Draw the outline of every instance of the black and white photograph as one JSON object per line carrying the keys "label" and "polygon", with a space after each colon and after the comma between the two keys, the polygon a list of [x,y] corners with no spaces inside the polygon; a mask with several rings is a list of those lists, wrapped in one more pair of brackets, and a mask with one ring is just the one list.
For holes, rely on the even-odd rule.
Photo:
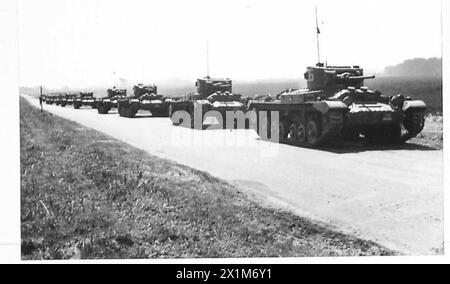
{"label": "black and white photograph", "polygon": [[[218,263],[393,262],[443,261],[447,255],[445,206],[444,108],[448,91],[445,87],[445,1],[437,0],[309,0],[187,0],[16,0],[0,14],[11,15],[11,21],[2,25],[6,36],[1,43],[1,52],[14,67],[1,69],[12,77],[12,88],[2,94],[2,123],[10,125],[1,130],[2,142],[1,180],[6,181],[1,204],[2,228],[0,246],[5,262],[34,263],[100,263],[104,261],[168,263],[174,261]],[[196,278],[206,281],[222,275],[182,270],[171,276],[173,280]],[[272,278],[273,270],[236,270],[236,278]]]}

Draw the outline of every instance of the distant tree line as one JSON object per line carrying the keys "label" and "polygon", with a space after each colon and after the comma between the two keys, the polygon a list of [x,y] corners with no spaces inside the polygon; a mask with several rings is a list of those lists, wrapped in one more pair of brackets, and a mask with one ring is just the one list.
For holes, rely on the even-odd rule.
{"label": "distant tree line", "polygon": [[402,63],[393,66],[389,66],[385,68],[384,73],[385,75],[394,76],[421,77],[442,77],[442,58],[431,58],[427,59],[421,58],[412,59],[406,60]]}

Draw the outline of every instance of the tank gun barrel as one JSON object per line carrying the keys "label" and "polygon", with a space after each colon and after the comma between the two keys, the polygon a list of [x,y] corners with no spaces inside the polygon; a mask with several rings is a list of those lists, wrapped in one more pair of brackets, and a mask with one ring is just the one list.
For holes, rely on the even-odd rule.
{"label": "tank gun barrel", "polygon": [[369,79],[373,79],[377,76],[373,75],[371,76],[351,76],[347,79],[362,80]]}

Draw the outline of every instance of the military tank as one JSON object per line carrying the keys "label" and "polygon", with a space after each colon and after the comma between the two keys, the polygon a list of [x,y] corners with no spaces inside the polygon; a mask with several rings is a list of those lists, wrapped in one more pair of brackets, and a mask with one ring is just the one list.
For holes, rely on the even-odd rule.
{"label": "military tank", "polygon": [[168,117],[168,103],[167,98],[162,95],[157,94],[157,85],[148,85],[138,84],[133,87],[133,95],[131,96],[123,97],[119,99],[118,107],[119,115],[123,117],[126,117],[130,118],[135,117],[136,113],[140,110],[145,110],[150,112],[153,117]]}
{"label": "military tank", "polygon": [[115,87],[111,88],[113,89],[108,89],[107,92],[107,96],[105,97],[99,98],[97,101],[97,109],[99,114],[106,114],[113,108],[118,108],[118,103],[119,99],[124,99],[126,96],[127,90],[125,89],[119,89]]}
{"label": "military tank", "polygon": [[55,100],[54,101],[57,106],[62,106],[64,99],[64,95],[60,93],[59,93],[55,96]]}
{"label": "military tank", "polygon": [[[217,118],[218,123],[217,128],[224,128],[226,120],[227,112],[245,111],[245,104],[241,95],[232,92],[232,80],[228,78],[211,78],[208,76],[197,80],[195,84],[197,90],[169,103],[169,116],[171,117],[173,125],[190,125],[192,129],[196,126],[202,127],[206,124],[212,124],[210,123],[205,123],[205,119],[209,116]],[[175,114],[179,111],[188,112],[190,121],[186,121],[180,120]],[[197,125],[196,121],[200,121]]]}
{"label": "military tank", "polygon": [[341,101],[347,106],[348,110],[345,116],[345,126],[342,133],[344,138],[351,139],[363,138],[371,142],[391,143],[404,142],[420,133],[424,126],[424,113],[426,109],[426,104],[422,101],[418,100],[414,100],[410,97],[405,97],[401,94],[394,96],[386,96],[375,90],[370,90],[364,86],[364,80],[376,78],[373,76],[363,76],[363,69],[358,66],[323,66],[319,65],[315,67],[309,67],[305,75],[308,85],[310,89],[323,89],[327,95],[329,100]]}
{"label": "military tank", "polygon": [[61,107],[65,107],[67,105],[68,93],[63,93],[65,94],[61,94],[59,98],[59,104]]}
{"label": "military tank", "polygon": [[66,99],[65,102],[66,105],[74,105],[76,98],[77,95],[74,93],[66,93],[65,96]]}
{"label": "military tank", "polygon": [[[325,66],[319,63],[315,66],[307,68],[304,77],[307,82],[307,89],[288,89],[277,95],[274,100],[265,102],[254,100],[249,102],[248,108],[256,113],[256,130],[260,133],[260,111],[265,112],[263,127],[265,132],[265,138],[271,139],[276,138],[271,134],[276,132],[280,142],[286,142],[304,146],[315,147],[328,140],[341,138],[352,139],[362,138],[376,142],[403,142],[417,135],[424,127],[424,113],[426,106],[424,102],[415,100],[401,95],[393,96],[383,96],[380,92],[370,90],[364,86],[364,80],[375,78],[375,76],[364,76],[363,69],[358,66]],[[273,111],[278,112],[279,117],[278,130],[271,120],[271,115]]]}
{"label": "military tank", "polygon": [[97,106],[97,102],[95,96],[94,98],[93,92],[80,92],[76,95],[75,95],[73,104],[74,108],[75,109],[79,109],[83,106],[89,106],[92,108],[96,108]]}

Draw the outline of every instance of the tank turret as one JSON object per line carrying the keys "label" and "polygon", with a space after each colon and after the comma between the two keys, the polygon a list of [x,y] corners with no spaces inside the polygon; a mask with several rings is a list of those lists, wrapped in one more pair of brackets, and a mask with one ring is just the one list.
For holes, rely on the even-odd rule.
{"label": "tank turret", "polygon": [[107,92],[109,98],[112,98],[118,96],[126,96],[127,92],[127,90],[125,89],[120,89],[113,87],[112,89],[108,89]]}
{"label": "tank turret", "polygon": [[225,92],[231,93],[232,91],[232,80],[228,78],[221,79],[215,78],[215,79],[208,77],[203,77],[205,78],[197,79],[197,80],[195,84],[197,91],[198,99],[205,99],[211,95],[218,92],[223,93],[227,93]]}
{"label": "tank turret", "polygon": [[324,91],[327,96],[330,96],[338,91],[349,87],[353,87],[358,89],[364,86],[364,79],[372,79],[376,76],[364,76],[363,69],[358,66],[325,66],[320,63],[313,67],[307,67],[307,71],[304,73],[304,77],[307,82],[307,89],[311,91]]}
{"label": "tank turret", "polygon": [[155,85],[148,85],[138,84],[133,87],[133,91],[135,99],[136,98],[138,98],[144,95],[157,95],[157,86]]}
{"label": "tank turret", "polygon": [[82,98],[87,97],[93,97],[93,92],[80,92],[80,95]]}

